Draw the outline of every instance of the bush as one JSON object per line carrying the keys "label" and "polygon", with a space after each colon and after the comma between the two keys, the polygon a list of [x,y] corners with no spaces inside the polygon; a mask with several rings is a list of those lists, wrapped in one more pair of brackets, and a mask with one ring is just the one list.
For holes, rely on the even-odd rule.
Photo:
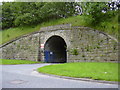
{"label": "bush", "polygon": [[71,55],[78,55],[79,54],[77,49],[75,48],[76,49],[72,49],[71,53],[73,54]]}
{"label": "bush", "polygon": [[28,25],[34,22],[31,14],[29,13],[25,13],[25,14],[20,16],[16,18],[15,23],[16,26],[23,25]]}

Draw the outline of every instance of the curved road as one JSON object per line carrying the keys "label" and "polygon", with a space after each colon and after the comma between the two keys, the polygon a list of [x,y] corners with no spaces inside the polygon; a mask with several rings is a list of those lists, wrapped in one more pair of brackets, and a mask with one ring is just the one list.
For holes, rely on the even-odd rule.
{"label": "curved road", "polygon": [[116,84],[110,84],[100,83],[92,82],[82,81],[66,79],[59,78],[51,76],[40,74],[35,71],[38,67],[41,67],[46,65],[50,65],[51,64],[47,64],[43,63],[44,64],[31,64],[27,65],[29,64],[15,65],[2,65],[2,69],[0,69],[0,71],[2,74],[2,88],[118,88],[118,85]]}

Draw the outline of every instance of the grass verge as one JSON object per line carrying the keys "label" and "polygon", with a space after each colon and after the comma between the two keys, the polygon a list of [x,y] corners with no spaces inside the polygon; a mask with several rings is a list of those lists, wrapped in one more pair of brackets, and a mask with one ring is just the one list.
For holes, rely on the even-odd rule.
{"label": "grass verge", "polygon": [[21,60],[9,59],[0,59],[0,64],[3,65],[10,65],[23,64],[31,64],[40,63],[42,62],[33,61],[25,60]]}
{"label": "grass verge", "polygon": [[88,78],[97,80],[101,80],[112,81],[120,81],[120,80],[118,80],[118,63],[103,63],[97,62],[99,63],[95,62],[82,62],[78,63],[72,63],[58,64],[46,66],[42,67],[37,69],[38,72],[40,72],[44,73],[57,75],[64,76],[79,78]]}

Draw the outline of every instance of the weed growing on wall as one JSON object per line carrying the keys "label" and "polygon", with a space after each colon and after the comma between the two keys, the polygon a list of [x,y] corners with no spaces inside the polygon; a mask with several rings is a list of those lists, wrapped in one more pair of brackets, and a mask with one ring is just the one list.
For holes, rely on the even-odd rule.
{"label": "weed growing on wall", "polygon": [[71,54],[74,55],[78,55],[79,54],[78,49],[75,48],[71,50]]}

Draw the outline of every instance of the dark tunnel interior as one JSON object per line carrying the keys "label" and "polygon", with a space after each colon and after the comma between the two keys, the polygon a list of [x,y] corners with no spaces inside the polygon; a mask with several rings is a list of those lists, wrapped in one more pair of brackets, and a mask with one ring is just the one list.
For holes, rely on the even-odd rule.
{"label": "dark tunnel interior", "polygon": [[67,59],[66,48],[67,46],[63,38],[59,36],[53,36],[49,38],[46,43],[44,48],[45,62],[54,63],[65,63]]}

